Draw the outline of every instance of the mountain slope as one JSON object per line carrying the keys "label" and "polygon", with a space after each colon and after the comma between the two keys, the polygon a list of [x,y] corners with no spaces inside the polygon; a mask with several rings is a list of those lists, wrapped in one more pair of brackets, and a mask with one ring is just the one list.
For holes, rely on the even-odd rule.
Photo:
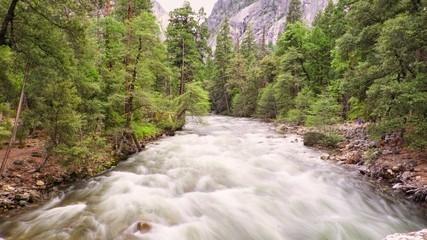
{"label": "mountain slope", "polygon": [[[258,42],[261,42],[264,30],[266,37],[266,43],[270,43],[275,44],[280,36],[284,31],[289,4],[291,0],[246,0],[242,1],[234,0],[219,0],[216,4],[208,20],[208,26],[211,33],[211,37],[208,44],[212,47],[215,47],[216,43],[216,38],[219,28],[227,16],[230,20],[230,31],[234,39],[242,39],[249,24],[251,24]],[[302,20],[305,24],[310,25],[319,11],[324,9],[330,0],[302,0]]]}

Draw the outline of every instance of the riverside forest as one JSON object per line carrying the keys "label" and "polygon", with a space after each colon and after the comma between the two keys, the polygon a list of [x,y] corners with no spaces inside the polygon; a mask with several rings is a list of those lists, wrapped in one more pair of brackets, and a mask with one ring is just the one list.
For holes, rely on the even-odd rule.
{"label": "riverside forest", "polygon": [[[159,3],[151,0],[88,0],[78,1],[56,0],[1,0],[0,8],[0,239],[187,239],[192,240],[247,239],[389,239],[427,239],[427,155],[427,0],[308,0],[248,1],[218,0],[210,16],[217,16],[215,30],[208,24],[210,18],[204,8],[194,10],[188,1],[168,13],[167,27],[162,27],[158,13]],[[310,4],[322,6],[312,20],[306,20]],[[275,15],[273,22],[260,24],[253,21]]]}

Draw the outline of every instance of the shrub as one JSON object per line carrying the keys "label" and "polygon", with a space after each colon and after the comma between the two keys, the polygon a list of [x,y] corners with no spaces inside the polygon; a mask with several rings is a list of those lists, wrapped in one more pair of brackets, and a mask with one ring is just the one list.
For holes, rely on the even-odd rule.
{"label": "shrub", "polygon": [[155,125],[154,125],[150,123],[144,123],[140,124],[134,123],[132,126],[135,132],[136,136],[140,139],[147,137],[155,136],[158,132],[158,130]]}
{"label": "shrub", "polygon": [[345,139],[343,137],[337,134],[333,133],[328,133],[312,132],[308,132],[304,134],[304,145],[307,146],[319,146],[328,148],[332,148],[336,147],[337,143],[341,142]]}

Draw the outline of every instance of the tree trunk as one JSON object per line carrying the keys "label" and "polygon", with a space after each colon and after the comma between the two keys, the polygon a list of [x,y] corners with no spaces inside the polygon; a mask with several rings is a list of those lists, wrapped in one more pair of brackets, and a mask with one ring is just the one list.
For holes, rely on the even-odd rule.
{"label": "tree trunk", "polygon": [[344,94],[343,97],[343,117],[346,121],[348,118],[348,116],[351,109],[350,108],[350,96],[348,94]]}
{"label": "tree trunk", "polygon": [[[3,173],[12,147],[16,137],[17,129],[19,121],[19,119],[22,109],[23,102],[25,91],[25,87],[27,75],[26,73],[23,80],[21,92],[18,106],[14,124],[12,135],[7,149],[1,166],[0,171],[0,179],[3,175]],[[28,73],[28,69],[27,67],[27,71]]]}
{"label": "tree trunk", "polygon": [[[132,117],[132,106],[131,102],[133,101],[131,94],[131,85],[132,77],[130,68],[131,62],[131,57],[129,52],[125,60],[126,70],[127,74],[125,78],[126,79],[125,84],[126,93],[125,94],[125,106],[126,126],[125,124],[126,129],[130,129],[131,125]],[[133,13],[133,0],[129,0],[128,17],[128,35],[127,44],[129,49],[130,49],[132,41],[132,30],[130,24],[132,19]]]}
{"label": "tree trunk", "polygon": [[184,73],[185,57],[185,45],[184,40],[183,38],[182,47],[182,60],[181,71],[181,75],[180,88],[179,95],[182,95],[184,92]]}
{"label": "tree trunk", "polygon": [[9,24],[10,23],[12,22],[14,17],[14,13],[17,3],[20,0],[12,0],[7,13],[2,23],[2,25],[0,33],[0,46],[5,45],[6,43],[6,37],[7,31]]}
{"label": "tree trunk", "polygon": [[110,0],[107,0],[107,1],[106,16],[110,16],[111,10],[111,4]]}

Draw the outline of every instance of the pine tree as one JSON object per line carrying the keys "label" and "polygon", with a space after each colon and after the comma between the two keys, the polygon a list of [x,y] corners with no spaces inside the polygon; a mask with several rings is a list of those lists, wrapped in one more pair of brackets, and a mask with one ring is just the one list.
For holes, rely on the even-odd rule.
{"label": "pine tree", "polygon": [[291,1],[288,7],[288,12],[286,22],[288,24],[294,23],[301,20],[302,13],[301,8],[301,0],[291,0]]}
{"label": "pine tree", "polygon": [[212,103],[212,108],[215,112],[220,113],[227,112],[227,114],[231,114],[231,99],[229,94],[229,90],[227,83],[229,82],[229,78],[228,74],[233,53],[233,48],[231,40],[229,25],[228,19],[226,19],[221,28],[217,36],[217,40],[215,54],[215,69],[216,74],[211,83],[210,90],[210,96]]}
{"label": "pine tree", "polygon": [[170,13],[170,23],[167,30],[167,39],[166,41],[169,57],[173,66],[180,70],[179,85],[179,90],[178,94],[181,95],[185,92],[185,84],[193,81],[198,80],[198,73],[201,68],[206,55],[206,46],[207,37],[204,28],[201,28],[195,18],[195,14],[188,2],[185,2],[183,7],[176,9]]}

